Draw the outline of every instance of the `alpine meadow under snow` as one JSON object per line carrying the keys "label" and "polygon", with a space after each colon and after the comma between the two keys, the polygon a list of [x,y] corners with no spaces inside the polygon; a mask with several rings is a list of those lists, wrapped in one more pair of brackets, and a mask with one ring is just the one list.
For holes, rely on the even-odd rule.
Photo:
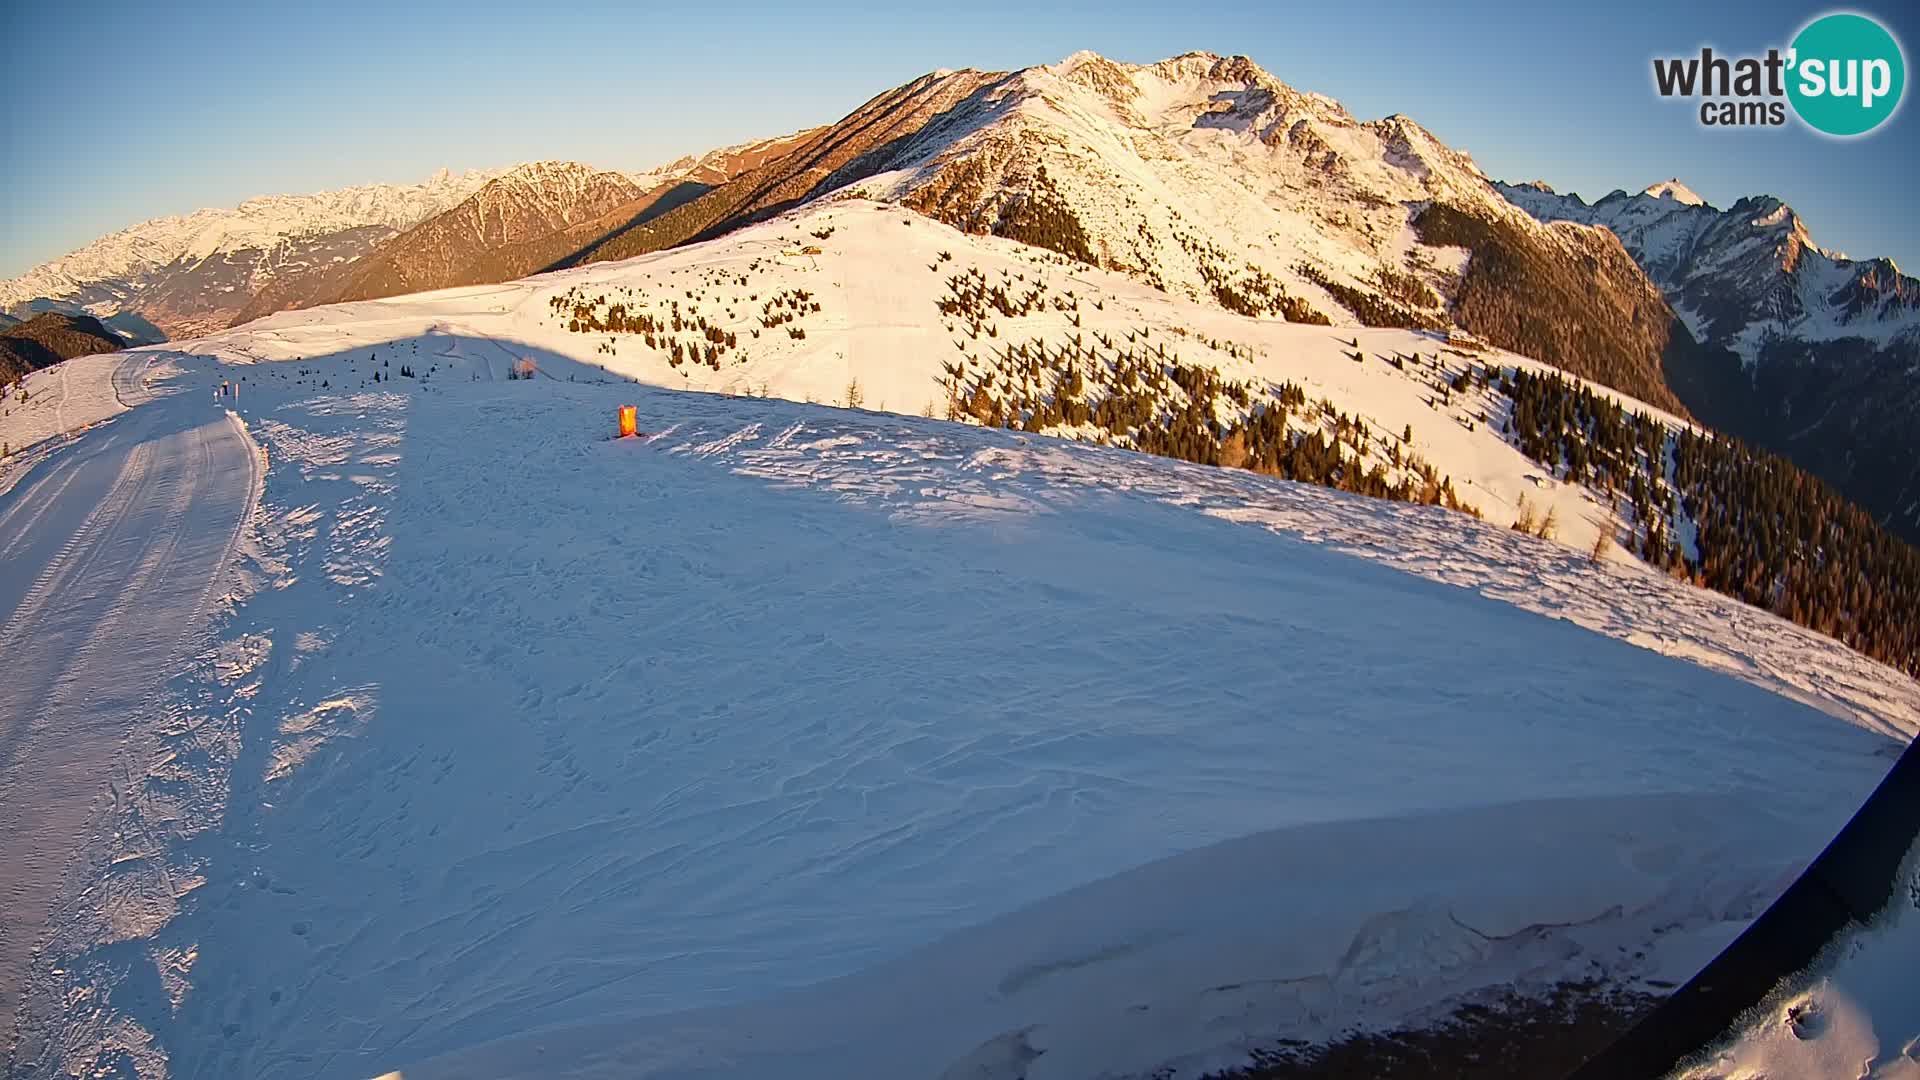
{"label": "alpine meadow under snow", "polygon": [[[67,361],[29,375],[1,418],[0,530],[0,646],[42,666],[0,692],[16,722],[0,747],[1,852],[34,916],[0,935],[10,1075],[326,1077],[1193,1077],[1354,1035],[1441,1025],[1503,992],[1666,995],[1743,929],[1833,836],[1920,728],[1920,683],[1839,640],[1904,657],[1880,622],[1817,631],[1693,582],[1706,543],[1684,487],[1693,419],[1615,388],[1659,373],[1653,318],[1664,304],[1607,231],[1535,221],[1409,120],[1362,122],[1235,59],[1195,56],[1135,68],[1083,53],[1046,69],[935,74],[880,99],[891,122],[830,125],[548,275],[284,312],[200,338]],[[1711,1075],[1761,1076],[1814,1059],[1909,1076],[1920,1023],[1870,946],[1832,956],[1826,982],[1785,988]],[[1621,336],[1507,337],[1513,282],[1475,282],[1475,260],[1493,249],[1545,269],[1594,265]],[[1595,435],[1542,461],[1536,401]],[[1599,343],[1587,370],[1495,345]],[[149,694],[119,655],[136,642],[175,672]],[[1774,1021],[1817,997],[1837,1024]],[[612,439],[619,406],[637,405],[642,436]],[[1912,917],[1872,931],[1908,941]]]}

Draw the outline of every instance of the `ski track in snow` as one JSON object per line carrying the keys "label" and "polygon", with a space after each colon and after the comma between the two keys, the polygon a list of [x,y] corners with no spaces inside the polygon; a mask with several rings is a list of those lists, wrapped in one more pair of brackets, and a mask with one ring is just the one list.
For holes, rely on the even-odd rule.
{"label": "ski track in snow", "polygon": [[78,357],[26,375],[16,386],[27,391],[30,399],[23,403],[12,397],[0,402],[0,437],[7,444],[8,454],[0,460],[0,496],[4,496],[39,463],[94,425],[107,420],[147,398],[144,383],[150,365],[159,358],[151,353],[126,352]]}
{"label": "ski track in snow", "polygon": [[29,958],[52,930],[45,918],[67,865],[87,835],[109,781],[147,735],[154,695],[201,630],[210,584],[222,579],[253,492],[248,444],[238,425],[226,415],[167,401],[38,460],[13,491],[0,495],[0,654],[8,675],[0,683],[0,874],[7,917],[0,929],[0,1010],[10,1042],[29,985]]}
{"label": "ski track in snow", "polygon": [[[1324,1028],[1330,1016],[1402,1018],[1487,982],[1553,973],[1679,979],[1767,903],[1870,789],[1920,712],[1920,688],[1832,642],[1712,594],[1449,513],[1045,438],[790,403],[548,380],[395,390],[293,388],[288,364],[253,368],[238,408],[270,463],[245,575],[256,589],[165,697],[149,765],[133,759],[88,858],[60,899],[29,993],[67,1004],[38,1029],[30,1076],[116,1059],[180,1075],[364,1077],[411,1062],[407,1076],[529,1068],[527,1040],[459,1055],[504,1034],[535,1031],[586,1072],[599,1051],[676,1076],[703,1046],[712,1076],[765,1069],[723,1033],[761,1031],[766,1052],[829,1076],[855,1062],[933,1075],[968,1056],[1044,1052],[1054,1069],[1132,1067]],[[1128,886],[1083,909],[1068,891],[1142,866],[1188,912],[1221,895],[1269,895],[1288,918],[1221,913],[1222,939],[1123,902]],[[1341,851],[1298,882],[1152,868],[1254,833],[1290,852]],[[1452,877],[1387,842],[1425,829],[1451,838]],[[1527,846],[1528,881],[1578,881],[1568,896],[1488,891]],[[1493,938],[1536,922],[1568,926],[1525,948],[1459,938],[1455,919]],[[1492,853],[1462,842],[1537,818],[1555,827]],[[1532,807],[1456,832],[1430,815],[1493,804]],[[638,401],[649,440],[606,441],[614,404]],[[1257,964],[1297,975],[1239,995],[1211,993]],[[1395,818],[1372,839],[1334,844],[1315,829]],[[1147,994],[1165,1022],[1141,1023],[1119,989]],[[854,1010],[852,1002],[921,1002],[920,1014]],[[1335,977],[1371,949],[1393,968]],[[450,342],[443,364],[491,358]],[[1670,794],[1702,800],[1695,810],[1657,810]],[[1067,925],[1104,928],[1053,950]],[[654,1031],[653,1055],[620,1039]],[[1136,1036],[1102,1040],[1123,1015]],[[1558,849],[1563,872],[1533,874]]]}

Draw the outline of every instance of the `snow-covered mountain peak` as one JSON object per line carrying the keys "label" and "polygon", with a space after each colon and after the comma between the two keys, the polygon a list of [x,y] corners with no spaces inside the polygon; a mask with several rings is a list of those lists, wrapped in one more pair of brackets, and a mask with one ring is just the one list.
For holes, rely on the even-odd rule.
{"label": "snow-covered mountain peak", "polygon": [[1691,206],[1705,205],[1705,200],[1676,178],[1672,178],[1647,187],[1642,194],[1657,199],[1663,199]]}
{"label": "snow-covered mountain peak", "polygon": [[[1466,329],[1514,338],[1495,312],[1539,301],[1543,273],[1560,286],[1580,277],[1591,294],[1596,259],[1602,288],[1634,331],[1609,342],[1608,360],[1591,362],[1661,404],[1671,405],[1651,358],[1669,323],[1658,296],[1612,237],[1598,230],[1543,226],[1498,195],[1475,162],[1404,114],[1361,122],[1331,97],[1295,90],[1246,57],[1191,52],[1149,64],[1124,63],[1084,50],[1053,63],[1010,72],[931,72],[874,97],[836,124],[806,135],[803,148],[655,220],[641,222],[597,243],[576,261],[612,261],[722,234],[800,203],[863,199],[899,204],[963,230],[1012,238],[1078,262],[1127,274],[1169,293],[1245,314],[1308,323]],[[1489,293],[1464,314],[1455,310],[1471,256],[1496,244],[1533,268],[1526,276],[1473,283]],[[1596,350],[1571,348],[1570,323],[1590,317],[1591,304],[1554,301],[1553,345],[1532,345],[1579,369]]]}
{"label": "snow-covered mountain peak", "polygon": [[[1089,64],[1116,66],[1114,62],[1092,50],[1082,49],[1071,54],[1055,64],[1049,65],[1050,69],[1064,75],[1071,74],[1074,70]],[[933,72],[937,76],[952,74],[949,68]]]}
{"label": "snow-covered mountain peak", "polygon": [[1198,81],[1240,84],[1271,89],[1286,89],[1285,85],[1245,55],[1221,56],[1213,52],[1198,51],[1187,53],[1135,69],[1146,72],[1167,82]]}
{"label": "snow-covered mountain peak", "polygon": [[576,161],[553,159],[521,163],[505,171],[496,179],[522,182],[591,175],[604,171],[594,166]]}
{"label": "snow-covered mountain peak", "polygon": [[1093,51],[1081,50],[1055,64],[1026,69],[1013,75],[1014,83],[1039,94],[1066,84],[1096,95],[1118,110],[1122,122],[1192,125],[1198,119],[1218,128],[1245,127],[1231,123],[1231,117],[1251,118],[1277,104],[1314,113],[1323,121],[1352,124],[1354,119],[1332,98],[1296,91],[1244,55],[1224,56],[1209,52],[1190,52],[1149,64],[1120,63]]}
{"label": "snow-covered mountain peak", "polygon": [[1920,483],[1911,467],[1913,403],[1920,390],[1920,281],[1902,274],[1890,259],[1857,260],[1817,244],[1805,219],[1780,198],[1765,194],[1743,197],[1724,210],[1682,198],[1675,180],[1638,194],[1615,192],[1590,205],[1573,194],[1559,195],[1531,185],[1496,185],[1509,200],[1546,222],[1575,222],[1610,229],[1653,281],[1706,354],[1669,368],[1678,386],[1689,386],[1705,420],[1807,465],[1910,537],[1920,535]]}
{"label": "snow-covered mountain peak", "polygon": [[[1194,51],[1150,64],[1123,63],[1083,50],[1055,64],[1021,70],[984,89],[987,103],[970,117],[981,133],[952,141],[950,155],[974,152],[977,142],[1061,145],[1062,134],[1105,166],[1135,171],[1119,162],[1144,152],[1149,160],[1192,159],[1184,187],[1198,181],[1193,168],[1219,168],[1248,174],[1243,182],[1275,198],[1342,177],[1366,189],[1364,200],[1425,200],[1440,194],[1503,211],[1506,204],[1489,196],[1481,171],[1471,158],[1448,147],[1412,119],[1401,114],[1362,123],[1330,96],[1296,90],[1246,57]],[[1067,200],[1079,207],[1084,196],[1098,203],[1098,194],[1075,190]],[[1179,147],[1144,150],[1145,144],[1175,142]],[[1305,167],[1305,177],[1291,175],[1297,165]]]}
{"label": "snow-covered mountain peak", "polygon": [[526,163],[513,167],[487,184],[476,194],[482,200],[506,196],[511,192],[523,197],[529,195],[562,204],[575,200],[584,192],[595,185],[611,184],[636,193],[640,189],[625,174],[571,161],[547,160]]}
{"label": "snow-covered mountain peak", "polygon": [[247,199],[231,211],[203,210],[183,218],[166,218],[133,227],[137,230],[180,221],[190,225],[189,237],[178,257],[194,262],[217,254],[253,248],[269,248],[284,238],[318,235],[366,225],[403,229],[459,202],[499,174],[497,170],[469,170],[455,176],[443,167],[426,181],[415,185],[364,185],[305,195],[271,195]]}
{"label": "snow-covered mountain peak", "polygon": [[1742,198],[1728,212],[1746,224],[1754,236],[1763,238],[1772,245],[1774,256],[1781,269],[1790,272],[1794,271],[1804,254],[1811,251],[1829,260],[1844,261],[1844,256],[1821,248],[1814,240],[1804,220],[1793,208],[1771,194]]}
{"label": "snow-covered mountain peak", "polygon": [[1041,69],[1049,74],[1101,94],[1118,106],[1125,106],[1140,97],[1134,73],[1128,68],[1091,51],[1084,50],[1073,54],[1057,64]]}

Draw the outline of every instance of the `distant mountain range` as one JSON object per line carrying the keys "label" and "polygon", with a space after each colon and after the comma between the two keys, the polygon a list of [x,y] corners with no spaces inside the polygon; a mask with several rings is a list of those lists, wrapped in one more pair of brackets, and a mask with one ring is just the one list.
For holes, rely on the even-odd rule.
{"label": "distant mountain range", "polygon": [[1796,211],[1772,196],[1745,197],[1724,210],[1714,208],[1674,179],[1635,195],[1618,190],[1592,204],[1539,183],[1498,187],[1506,197],[1544,221],[1579,222],[1612,230],[1664,294],[1687,330],[1665,357],[1667,382],[1695,414],[1711,426],[1786,455],[1825,478],[1910,540],[1920,544],[1920,459],[1916,459],[1916,417],[1920,415],[1920,280],[1904,275],[1888,258],[1854,259],[1820,248]]}
{"label": "distant mountain range", "polygon": [[95,314],[140,343],[194,336],[283,309],[510,279],[545,269],[611,232],[669,209],[784,151],[798,135],[722,148],[639,173],[620,173],[569,162],[538,162],[503,171],[442,172],[417,185],[372,185],[310,195],[261,197],[227,209],[156,219],[117,232],[0,285],[0,310],[17,319],[45,310]]}
{"label": "distant mountain range", "polygon": [[33,309],[35,301],[54,301],[101,316],[135,312],[171,337],[184,337],[226,326],[254,295],[277,279],[359,258],[390,237],[455,204],[480,188],[493,174],[475,171],[453,176],[443,171],[422,184],[364,186],[309,195],[276,195],[248,200],[237,207],[155,219],[116,232],[0,285],[0,308],[18,316]]}
{"label": "distant mountain range", "polygon": [[716,237],[808,202],[861,196],[894,203],[963,229],[1048,248],[1067,260],[1124,272],[1173,295],[1247,315],[1293,321],[1466,332],[1795,457],[1910,538],[1920,538],[1920,467],[1911,458],[1910,418],[1920,406],[1920,287],[1886,260],[1853,261],[1818,248],[1793,210],[1764,196],[1718,211],[1677,181],[1588,203],[1544,186],[1492,183],[1472,160],[1403,115],[1361,122],[1331,98],[1291,88],[1246,58],[1194,53],[1137,66],[1081,52],[1059,63],[1010,72],[937,71],[881,94],[832,125],[680,159],[649,172],[624,174],[573,162],[538,162],[495,173],[440,174],[424,184],[250,200],[239,208],[145,222],[0,285],[0,308],[19,315],[49,308],[96,313],[134,340],[196,334],[286,309],[512,279],[549,269],[624,258]]}
{"label": "distant mountain range", "polygon": [[650,172],[623,174],[573,162],[536,162],[506,171],[454,206],[385,241],[359,259],[283,277],[258,293],[231,321],[237,325],[277,310],[510,280],[547,269],[612,232],[670,210],[780,153],[801,137],[797,135],[748,143],[683,158]]}
{"label": "distant mountain range", "polygon": [[237,325],[273,311],[515,278],[540,269],[545,261],[536,253],[541,242],[551,240],[559,245],[555,258],[579,245],[566,239],[570,229],[646,194],[625,174],[564,162],[542,162],[517,167],[493,179],[459,203],[386,240],[357,259],[282,277],[260,291],[231,321]]}
{"label": "distant mountain range", "polygon": [[880,95],[834,125],[678,161],[647,174],[625,176],[571,163],[538,163],[495,175],[438,176],[426,186],[271,199],[135,227],[0,287],[0,308],[49,297],[102,315],[133,310],[175,337],[289,308],[506,279],[553,267],[622,258],[721,234],[812,199],[861,195],[895,202],[965,229],[1034,243],[1081,262],[1124,271],[1165,290],[1248,314],[1312,322],[1465,329],[1679,412],[1659,370],[1671,319],[1659,294],[1608,232],[1539,223],[1501,197],[1474,164],[1404,116],[1361,123],[1330,98],[1293,90],[1245,58],[1193,53],[1151,65],[1124,65],[1084,52],[1059,63],[1015,72],[938,71]]}

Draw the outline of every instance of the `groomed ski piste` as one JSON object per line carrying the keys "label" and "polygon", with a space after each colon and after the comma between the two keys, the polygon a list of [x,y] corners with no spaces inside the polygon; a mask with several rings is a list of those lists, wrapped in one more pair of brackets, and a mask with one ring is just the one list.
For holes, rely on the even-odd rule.
{"label": "groomed ski piste", "polygon": [[[1608,510],[1535,468],[1486,426],[1445,422],[1419,382],[1344,349],[1433,351],[1421,334],[1249,321],[1077,267],[1087,332],[1144,326],[1241,343],[1221,367],[1299,383],[1413,442],[1489,520],[1064,439],[922,418],[956,349],[936,314],[941,250],[987,274],[1058,272],[1013,244],[965,236],[891,208],[841,201],[694,248],[508,284],[284,314],[215,337],[132,353],[158,393],[132,414],[239,423],[262,460],[260,493],[189,664],[141,705],[33,942],[10,1064],[21,1075],[253,1076],[983,1077],[1199,1076],[1272,1046],[1439,1022],[1489,988],[1539,992],[1582,981],[1658,993],[1681,983],[1775,898],[1857,807],[1920,725],[1920,685],[1821,636],[1623,558],[1588,557]],[[822,309],[718,371],[566,328],[553,301],[575,289],[701,290],[717,312],[804,287]],[[1561,510],[1564,543],[1504,526],[1521,494]],[[1860,1046],[1893,1076],[1915,1031],[1868,1030]],[[21,500],[68,445],[0,477]],[[620,404],[636,404],[646,438],[611,440]],[[5,799],[31,799],[31,778],[7,773]],[[870,410],[834,406],[856,381]]]}

